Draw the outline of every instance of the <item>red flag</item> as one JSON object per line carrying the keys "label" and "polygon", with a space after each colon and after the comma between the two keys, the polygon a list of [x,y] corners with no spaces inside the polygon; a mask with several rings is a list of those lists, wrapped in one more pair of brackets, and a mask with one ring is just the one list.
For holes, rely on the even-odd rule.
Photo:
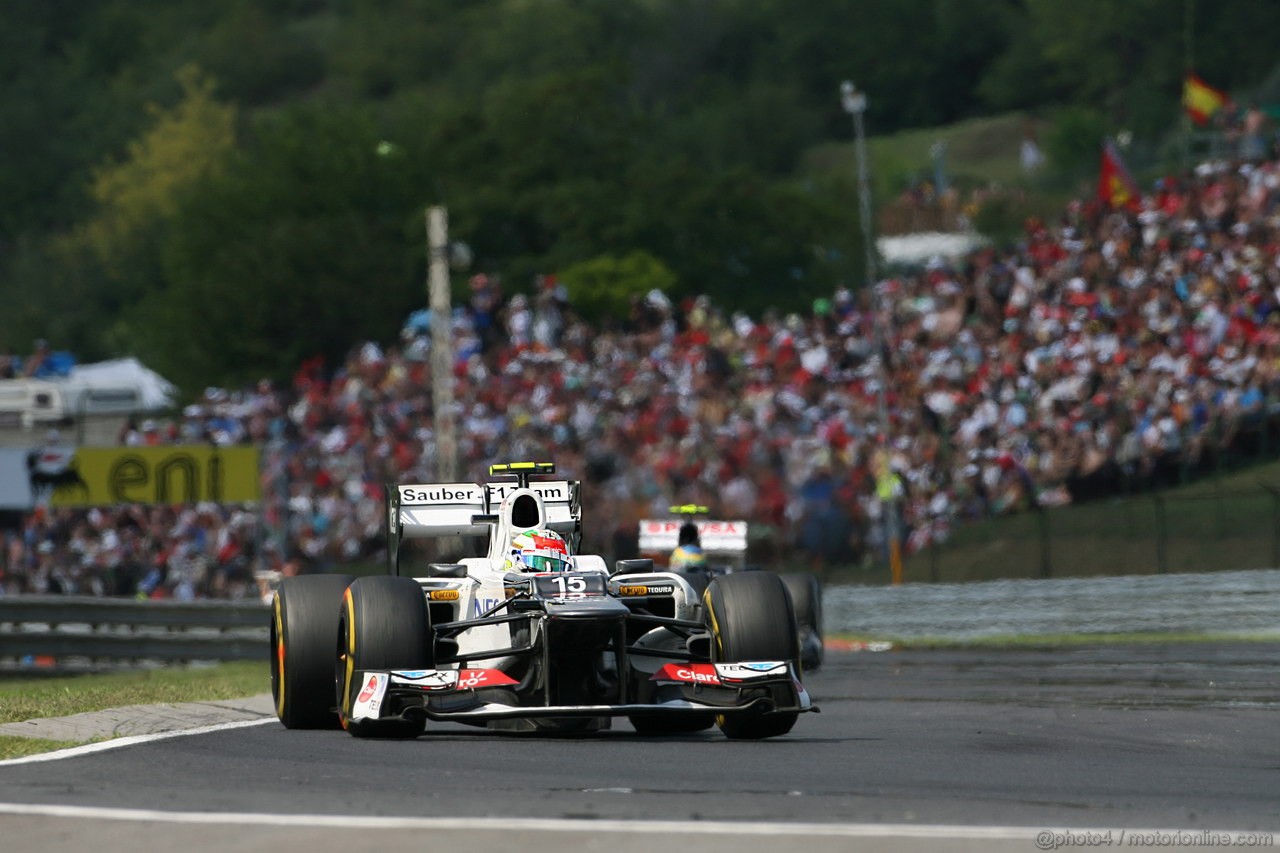
{"label": "red flag", "polygon": [[1114,208],[1128,207],[1136,210],[1140,202],[1140,189],[1124,164],[1113,142],[1109,139],[1103,142],[1100,172],[1097,194],[1100,201]]}

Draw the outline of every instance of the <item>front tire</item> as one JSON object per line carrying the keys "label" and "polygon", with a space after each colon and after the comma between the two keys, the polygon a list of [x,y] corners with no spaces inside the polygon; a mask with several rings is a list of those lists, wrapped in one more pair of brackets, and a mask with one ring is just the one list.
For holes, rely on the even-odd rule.
{"label": "front tire", "polygon": [[[712,638],[712,662],[785,660],[794,664],[799,660],[798,631],[791,599],[781,579],[775,574],[764,572],[745,572],[716,577],[709,585],[704,599]],[[731,739],[759,739],[783,735],[790,731],[798,718],[797,712],[773,713],[740,712],[718,716],[717,723],[724,734]]]}
{"label": "front tire", "polygon": [[791,596],[799,631],[800,653],[800,663],[806,673],[816,672],[823,662],[824,654],[822,623],[822,583],[815,575],[802,573],[789,573],[779,575]]}
{"label": "front tire", "polygon": [[337,642],[338,626],[337,613],[344,591],[354,578],[347,575],[305,575],[284,579],[273,596],[270,634],[272,694],[278,718],[288,729],[335,728],[339,722],[333,710],[332,680],[333,650]]}
{"label": "front tire", "polygon": [[372,576],[358,579],[346,589],[338,616],[337,667],[331,682],[337,689],[338,716],[343,728],[354,736],[412,738],[422,733],[426,720],[353,720],[350,716],[355,697],[362,686],[355,674],[364,671],[417,670],[434,668],[428,605],[422,587],[413,578],[392,576]]}

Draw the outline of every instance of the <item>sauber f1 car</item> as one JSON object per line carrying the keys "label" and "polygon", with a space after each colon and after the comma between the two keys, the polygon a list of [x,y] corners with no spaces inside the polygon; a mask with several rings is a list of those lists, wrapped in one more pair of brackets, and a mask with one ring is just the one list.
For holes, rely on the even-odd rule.
{"label": "sauber f1 car", "polygon": [[[748,541],[748,523],[743,520],[715,520],[690,517],[708,512],[707,507],[690,504],[670,507],[670,511],[679,517],[672,519],[645,519],[639,523],[639,550],[641,555],[665,557],[680,545],[679,536],[682,527],[691,523],[698,529],[698,546],[706,561],[702,566],[685,566],[673,571],[686,579],[699,594],[706,590],[711,580],[733,573],[754,570],[758,567],[746,564]],[[822,584],[818,577],[810,573],[791,572],[778,574],[791,598],[799,632],[800,652],[799,661],[805,672],[816,672],[824,660],[822,612]]]}
{"label": "sauber f1 car", "polygon": [[[799,679],[799,633],[790,594],[778,576],[760,571],[714,577],[701,594],[681,574],[654,570],[652,560],[620,560],[610,569],[599,555],[573,554],[554,571],[513,571],[513,541],[527,534],[550,530],[575,543],[581,538],[581,485],[575,481],[540,479],[555,472],[551,463],[514,463],[490,466],[500,482],[411,485],[388,488],[388,575],[356,578],[337,575],[300,576],[284,580],[274,596],[271,627],[273,696],[279,720],[288,728],[326,727],[335,723],[359,737],[415,737],[432,721],[468,723],[509,731],[586,732],[608,728],[614,718],[625,717],[641,733],[689,732],[717,725],[729,738],[755,739],[787,734],[801,713],[817,710]],[[402,540],[442,536],[488,536],[487,555],[410,568],[400,557]]]}

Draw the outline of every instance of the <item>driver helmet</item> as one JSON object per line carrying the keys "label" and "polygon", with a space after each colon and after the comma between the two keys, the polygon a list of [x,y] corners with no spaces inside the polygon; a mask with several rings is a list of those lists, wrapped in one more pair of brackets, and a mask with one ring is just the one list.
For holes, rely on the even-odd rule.
{"label": "driver helmet", "polygon": [[506,562],[505,568],[510,571],[531,572],[560,572],[570,570],[571,564],[569,548],[565,540],[557,533],[551,530],[528,530],[517,535],[512,539],[510,556]]}
{"label": "driver helmet", "polygon": [[705,568],[708,564],[706,555],[698,545],[680,545],[673,552],[669,561],[669,569],[698,569]]}
{"label": "driver helmet", "polygon": [[700,547],[700,537],[698,525],[691,521],[686,521],[680,528],[678,534],[678,546],[684,546],[691,545]]}

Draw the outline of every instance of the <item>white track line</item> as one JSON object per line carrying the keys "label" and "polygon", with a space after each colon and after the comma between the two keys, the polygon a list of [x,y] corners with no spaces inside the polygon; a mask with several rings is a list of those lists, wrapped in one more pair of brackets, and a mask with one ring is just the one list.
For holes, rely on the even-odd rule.
{"label": "white track line", "polygon": [[[923,838],[1032,839],[1036,830],[1017,827],[920,826],[884,824],[844,824],[700,821],[588,820],[503,817],[493,828],[502,831],[534,831],[584,833],[621,832],[637,834],[794,835],[861,837],[891,835]],[[466,830],[474,833],[477,829],[477,817],[393,817],[250,813],[173,812],[159,810],[0,803],[0,814],[188,824],[211,824],[348,829]]]}
{"label": "white track line", "polygon": [[207,725],[195,728],[131,736],[59,750],[0,761],[0,767],[44,762],[77,757],[94,753],[107,751],[134,745],[178,737],[216,732],[276,722],[276,717],[264,718]]}
{"label": "white track line", "polygon": [[[676,834],[681,835],[738,835],[985,840],[1033,841],[1058,832],[1075,834],[1121,832],[1110,828],[1060,828],[1049,830],[1025,826],[1000,826],[754,822],[592,819],[512,818],[504,816],[490,829],[496,832],[556,832],[580,834],[621,833],[640,835]],[[0,815],[39,816],[61,818],[165,823],[172,824],[301,827],[364,830],[399,829],[437,831],[486,831],[477,826],[477,817],[392,817],[295,814],[190,812],[36,804],[0,803]],[[1260,834],[1225,830],[1167,829],[1124,829],[1127,834],[1183,835],[1193,839],[1213,836],[1213,844],[1240,844]]]}

